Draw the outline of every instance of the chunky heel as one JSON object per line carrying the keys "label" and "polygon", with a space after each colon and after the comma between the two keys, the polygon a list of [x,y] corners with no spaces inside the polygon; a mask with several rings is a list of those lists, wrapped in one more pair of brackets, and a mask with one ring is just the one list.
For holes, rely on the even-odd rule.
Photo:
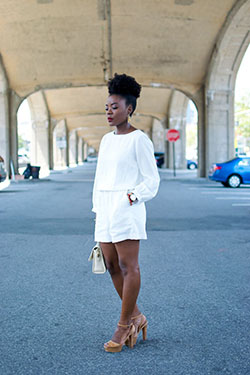
{"label": "chunky heel", "polygon": [[133,337],[135,332],[135,328],[132,322],[130,325],[123,325],[119,323],[118,322],[118,326],[130,328],[128,334],[122,343],[117,343],[111,340],[104,344],[104,348],[106,352],[113,352],[111,353],[119,352],[121,351],[125,343],[129,348],[133,348],[134,344],[133,341]]}
{"label": "chunky heel", "polygon": [[145,341],[147,338],[147,329],[148,325],[147,325],[142,328],[143,340]]}
{"label": "chunky heel", "polygon": [[[136,344],[139,333],[142,331],[143,338],[144,342],[147,338],[147,330],[148,322],[146,318],[143,314],[140,314],[140,315],[133,317],[130,319],[135,321],[140,318],[139,324],[138,325],[134,321],[135,328],[135,332],[132,338],[133,342],[133,346],[134,345]],[[128,342],[126,342],[126,345],[128,345]]]}

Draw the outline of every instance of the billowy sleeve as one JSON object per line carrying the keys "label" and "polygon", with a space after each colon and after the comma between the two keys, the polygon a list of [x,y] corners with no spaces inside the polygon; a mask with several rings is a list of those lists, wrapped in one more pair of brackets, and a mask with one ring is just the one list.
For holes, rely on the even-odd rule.
{"label": "billowy sleeve", "polygon": [[154,150],[152,141],[145,135],[137,139],[136,146],[136,157],[138,165],[139,170],[142,178],[142,180],[133,190],[138,200],[138,201],[145,202],[155,197],[158,191],[160,180],[156,162],[154,155]]}
{"label": "billowy sleeve", "polygon": [[97,183],[96,180],[96,176],[95,174],[94,186],[93,184],[92,200],[92,212],[96,213],[97,211],[97,192],[96,187]]}
{"label": "billowy sleeve", "polygon": [[98,201],[97,200],[97,196],[98,192],[97,189],[99,170],[99,158],[101,154],[101,150],[104,139],[102,138],[99,148],[97,163],[96,169],[94,182],[93,186],[92,197],[92,212],[96,213],[97,211],[97,205]]}

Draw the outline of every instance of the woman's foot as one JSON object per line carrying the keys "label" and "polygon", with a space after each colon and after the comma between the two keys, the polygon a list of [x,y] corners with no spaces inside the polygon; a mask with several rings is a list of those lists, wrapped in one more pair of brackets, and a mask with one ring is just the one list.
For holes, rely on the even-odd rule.
{"label": "woman's foot", "polygon": [[108,352],[119,352],[121,351],[124,344],[125,344],[131,348],[133,348],[133,337],[135,333],[135,328],[133,324],[125,325],[118,323],[116,330],[113,335],[111,340],[104,344],[104,349]]}

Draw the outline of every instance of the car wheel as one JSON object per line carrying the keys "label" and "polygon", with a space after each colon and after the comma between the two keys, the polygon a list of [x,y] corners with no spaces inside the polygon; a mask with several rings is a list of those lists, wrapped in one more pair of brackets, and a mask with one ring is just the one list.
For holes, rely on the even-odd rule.
{"label": "car wheel", "polygon": [[229,187],[228,183],[226,182],[221,182],[221,184],[225,187]]}
{"label": "car wheel", "polygon": [[193,170],[197,167],[196,166],[194,163],[190,163],[189,165],[189,169],[192,170]]}
{"label": "car wheel", "polygon": [[238,188],[240,186],[241,182],[241,180],[239,176],[234,174],[235,175],[232,175],[229,177],[227,182],[228,182],[229,187],[234,188]]}

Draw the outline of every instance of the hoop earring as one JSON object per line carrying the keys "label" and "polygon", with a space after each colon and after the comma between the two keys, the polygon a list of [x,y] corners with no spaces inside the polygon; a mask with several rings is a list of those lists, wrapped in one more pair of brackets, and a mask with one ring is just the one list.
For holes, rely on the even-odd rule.
{"label": "hoop earring", "polygon": [[128,114],[127,122],[130,122],[131,120],[131,116],[129,115]]}

